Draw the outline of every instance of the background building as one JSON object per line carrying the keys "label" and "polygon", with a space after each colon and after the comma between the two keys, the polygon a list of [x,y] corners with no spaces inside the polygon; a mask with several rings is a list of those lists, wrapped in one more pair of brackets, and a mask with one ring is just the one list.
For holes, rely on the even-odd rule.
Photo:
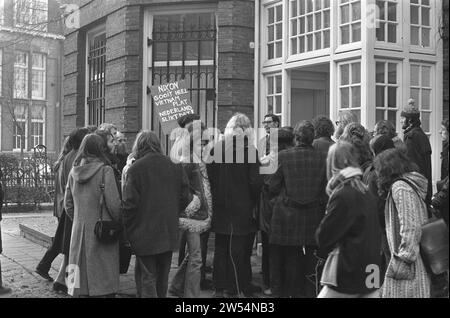
{"label": "background building", "polygon": [[[434,179],[439,180],[441,141],[438,133],[444,112],[443,99],[444,94],[443,85],[443,27],[444,23],[443,4],[440,0],[361,0],[257,0],[257,44],[260,48],[256,61],[258,72],[256,82],[255,104],[259,106],[254,119],[260,122],[266,112],[280,114],[284,125],[293,125],[300,120],[311,119],[318,115],[326,115],[335,120],[340,110],[351,110],[369,130],[373,129],[376,122],[382,119],[391,120],[401,135],[400,114],[408,99],[413,98],[420,111],[424,131],[429,135],[433,150]],[[445,108],[448,118],[448,103]]]}
{"label": "background building", "polygon": [[91,1],[69,1],[79,6],[79,27],[66,29],[64,72],[64,134],[75,127],[106,122],[115,123],[128,137],[133,137],[141,129],[151,129],[159,132],[165,149],[169,147],[167,138],[161,131],[149,90],[151,85],[182,79],[187,81],[193,106],[209,126],[217,125],[222,129],[231,115],[237,111],[246,113],[253,117],[254,67],[254,55],[250,43],[254,41],[254,1],[230,0],[163,1],[151,0],[95,0]]}
{"label": "background building", "polygon": [[37,145],[45,145],[48,152],[58,152],[61,142],[61,126],[62,74],[62,59],[63,39],[59,3],[51,0],[0,0],[0,150],[8,152],[29,152]]}

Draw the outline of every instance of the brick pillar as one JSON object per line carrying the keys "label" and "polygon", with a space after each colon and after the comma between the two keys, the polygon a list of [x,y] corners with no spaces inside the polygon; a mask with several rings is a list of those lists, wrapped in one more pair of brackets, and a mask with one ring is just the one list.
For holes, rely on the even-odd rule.
{"label": "brick pillar", "polygon": [[241,112],[246,114],[253,122],[254,104],[253,106],[254,86],[254,51],[249,47],[250,42],[254,42],[254,17],[255,9],[253,0],[248,1],[232,0],[222,0],[218,2],[218,124],[218,128],[223,129],[230,118],[235,112]]}

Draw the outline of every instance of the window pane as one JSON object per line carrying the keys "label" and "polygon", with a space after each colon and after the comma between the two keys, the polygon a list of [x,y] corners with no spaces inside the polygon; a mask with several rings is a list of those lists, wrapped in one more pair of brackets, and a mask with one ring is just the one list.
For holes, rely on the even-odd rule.
{"label": "window pane", "polygon": [[330,27],[330,10],[328,10],[323,12],[323,28],[327,28]]}
{"label": "window pane", "polygon": [[385,83],[385,63],[381,62],[377,62],[376,65],[376,83]]}
{"label": "window pane", "polygon": [[385,41],[385,28],[386,24],[384,22],[380,22],[379,26],[376,30],[376,37],[378,41]]}
{"label": "window pane", "polygon": [[394,24],[388,24],[388,42],[392,43],[396,43],[397,41],[397,26]]}
{"label": "window pane", "polygon": [[423,7],[422,10],[422,25],[426,26],[430,26],[430,9],[428,8]]}
{"label": "window pane", "polygon": [[297,42],[297,38],[293,38],[291,41],[291,54],[295,55],[296,54],[298,53]]}
{"label": "window pane", "polygon": [[341,66],[341,85],[348,85],[349,83],[349,64],[346,64]]}
{"label": "window pane", "polygon": [[395,87],[388,87],[388,107],[391,108],[396,108],[397,106],[397,88]]}
{"label": "window pane", "polygon": [[307,18],[307,32],[312,32],[313,30],[313,15],[308,15]]}
{"label": "window pane", "polygon": [[300,18],[300,34],[304,34],[306,32],[305,25],[306,21],[304,17]]}
{"label": "window pane", "polygon": [[378,9],[379,14],[378,19],[383,20],[385,20],[385,2],[383,1],[377,0],[376,2]]}
{"label": "window pane", "polygon": [[397,21],[397,4],[395,3],[389,3],[388,6],[388,20],[391,21]]}
{"label": "window pane", "polygon": [[422,81],[421,86],[424,87],[431,87],[431,68],[429,67],[422,67]]}
{"label": "window pane", "polygon": [[361,67],[359,62],[357,63],[355,63],[351,64],[352,72],[352,84],[360,83],[361,81]]}
{"label": "window pane", "polygon": [[317,50],[322,48],[321,43],[322,45],[322,42],[321,33],[319,32],[315,34],[316,47],[314,48]]}
{"label": "window pane", "polygon": [[280,5],[276,7],[276,21],[282,21],[282,6]]}
{"label": "window pane", "polygon": [[388,83],[391,84],[396,84],[397,82],[397,64],[392,63],[388,63]]}
{"label": "window pane", "polygon": [[268,97],[267,100],[267,112],[269,113],[273,113],[273,97]]}
{"label": "window pane", "polygon": [[276,92],[277,94],[281,94],[282,92],[282,77],[280,76],[276,76]]}
{"label": "window pane", "polygon": [[361,111],[359,110],[352,110],[354,111],[350,111],[356,116],[357,120],[357,122],[360,123],[361,121]]}
{"label": "window pane", "polygon": [[268,77],[268,83],[267,81],[268,88],[267,86],[268,92],[269,96],[270,95],[274,94],[274,78],[272,77]]}
{"label": "window pane", "polygon": [[282,42],[277,42],[276,45],[276,58],[282,57]]}
{"label": "window pane", "polygon": [[352,42],[357,42],[361,40],[361,24],[359,23],[357,23],[352,25]]}
{"label": "window pane", "polygon": [[361,88],[358,86],[354,87],[352,87],[352,103],[351,107],[353,108],[357,108],[361,107]]}
{"label": "window pane", "polygon": [[411,65],[411,71],[410,75],[411,79],[411,85],[414,86],[420,86],[420,66],[415,65]]}
{"label": "window pane", "polygon": [[376,122],[378,122],[382,120],[384,120],[384,115],[385,111],[383,110],[378,110],[377,108],[376,113]]}
{"label": "window pane", "polygon": [[276,38],[277,40],[281,40],[282,38],[282,24],[277,24],[276,27]]}
{"label": "window pane", "polygon": [[305,51],[305,37],[303,36],[301,37],[299,37],[299,51],[300,53],[304,53]]}
{"label": "window pane", "polygon": [[275,113],[281,113],[282,111],[282,100],[281,96],[276,96],[275,111]]}
{"label": "window pane", "polygon": [[376,107],[385,107],[385,87],[383,86],[377,86],[376,89]]}
{"label": "window pane", "polygon": [[305,1],[299,1],[299,15],[303,15],[305,12]]}
{"label": "window pane", "polygon": [[324,48],[326,48],[330,47],[330,31],[324,31],[323,35],[324,39]]}
{"label": "window pane", "polygon": [[308,13],[313,12],[314,8],[313,7],[313,0],[306,0],[307,6],[306,5],[307,11]]}
{"label": "window pane", "polygon": [[421,119],[422,127],[425,133],[430,133],[430,123],[431,113],[427,112],[422,112],[421,115]]}
{"label": "window pane", "polygon": [[415,6],[411,6],[411,24],[419,24],[419,7]]}
{"label": "window pane", "polygon": [[307,49],[308,51],[312,51],[314,50],[313,43],[313,36],[314,35],[310,34],[308,35],[307,36],[307,44],[308,42]]}
{"label": "window pane", "polygon": [[315,30],[321,30],[322,28],[321,13],[317,13],[316,15],[315,13]]}
{"label": "window pane", "polygon": [[387,111],[388,115],[388,121],[390,121],[394,126],[396,129],[397,117],[397,111]]}
{"label": "window pane", "polygon": [[296,17],[298,15],[297,8],[297,0],[293,0],[292,2],[291,0],[291,17]]}
{"label": "window pane", "polygon": [[361,19],[361,5],[359,1],[357,2],[352,4],[352,21],[356,21]]}
{"label": "window pane", "polygon": [[430,108],[431,102],[431,90],[424,89],[423,91],[422,89],[422,95],[421,108],[427,110],[432,109]]}
{"label": "window pane", "polygon": [[275,31],[275,27],[273,26],[269,26],[268,29],[268,41],[270,42],[274,41]]}
{"label": "window pane", "polygon": [[416,101],[416,104],[420,99],[420,89],[411,89],[411,95],[410,97]]}
{"label": "window pane", "polygon": [[420,44],[419,39],[419,34],[420,28],[418,27],[411,27],[411,44],[414,45],[418,45]]}
{"label": "window pane", "polygon": [[268,44],[268,59],[273,59],[274,57],[274,44]]}
{"label": "window pane", "polygon": [[293,36],[297,35],[298,31],[296,30],[298,30],[297,23],[298,20],[296,19],[292,20],[291,21],[291,33]]}
{"label": "window pane", "polygon": [[430,29],[424,28],[422,28],[422,46],[427,47],[431,46],[430,45]]}
{"label": "window pane", "polygon": [[342,44],[346,44],[350,42],[350,26],[346,25],[348,26],[345,26],[341,27],[341,42]]}
{"label": "window pane", "polygon": [[341,7],[341,24],[344,24],[350,22],[350,7],[349,5],[345,5]]}
{"label": "window pane", "polygon": [[268,20],[269,24],[275,23],[274,22],[274,8],[272,7],[273,8],[269,8],[268,11]]}
{"label": "window pane", "polygon": [[341,88],[341,108],[348,108],[349,106],[349,88]]}

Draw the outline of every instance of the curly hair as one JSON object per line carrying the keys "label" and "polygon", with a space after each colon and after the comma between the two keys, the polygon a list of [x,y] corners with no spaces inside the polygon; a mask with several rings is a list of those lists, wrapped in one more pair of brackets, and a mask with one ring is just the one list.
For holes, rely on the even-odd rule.
{"label": "curly hair", "polygon": [[301,122],[296,125],[294,130],[295,140],[297,145],[312,145],[314,138],[314,128],[313,124],[309,121],[305,121],[307,120]]}
{"label": "curly hair", "polygon": [[359,163],[362,167],[366,163],[372,160],[373,156],[370,147],[370,135],[365,128],[361,124],[357,123],[350,123],[345,127],[344,132],[341,137],[340,140],[346,141],[352,144],[356,149],[359,155]]}
{"label": "curly hair", "polygon": [[326,137],[332,138],[331,137],[335,131],[334,125],[333,123],[328,117],[324,116],[317,116],[313,121],[313,123],[315,131],[315,138]]}
{"label": "curly hair", "polygon": [[387,120],[382,120],[378,122],[377,122],[375,126],[375,135],[385,135],[392,139],[393,137],[394,139],[397,135],[394,125],[389,121]]}
{"label": "curly hair", "polygon": [[374,163],[375,170],[379,179],[377,181],[379,194],[382,198],[385,198],[389,192],[392,185],[399,177],[406,173],[415,171],[418,172],[418,166],[409,159],[404,151],[395,148],[393,149],[389,149],[382,152],[375,158]]}
{"label": "curly hair", "polygon": [[449,119],[444,119],[446,120],[443,120],[441,124],[446,128],[448,134],[449,130]]}

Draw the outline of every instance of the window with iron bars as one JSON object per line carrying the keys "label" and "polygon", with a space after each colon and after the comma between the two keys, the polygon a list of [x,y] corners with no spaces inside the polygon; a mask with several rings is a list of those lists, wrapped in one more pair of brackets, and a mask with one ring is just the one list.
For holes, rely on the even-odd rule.
{"label": "window with iron bars", "polygon": [[88,109],[88,124],[98,126],[104,122],[105,114],[105,78],[106,56],[106,33],[102,32],[91,36],[88,39],[88,59],[87,63],[88,81],[87,101]]}

